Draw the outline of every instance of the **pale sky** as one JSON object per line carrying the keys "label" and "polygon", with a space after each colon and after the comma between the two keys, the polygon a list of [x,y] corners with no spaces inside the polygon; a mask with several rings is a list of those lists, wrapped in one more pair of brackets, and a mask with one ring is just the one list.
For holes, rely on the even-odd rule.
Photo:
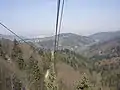
{"label": "pale sky", "polygon": [[[92,34],[98,32],[109,31],[113,31],[120,30],[120,0],[65,0],[65,5],[63,18],[63,22],[61,32],[69,32],[78,34],[83,35],[87,35]],[[0,0],[0,21],[6,25],[19,35],[26,36],[46,36],[53,35],[55,31],[56,11],[57,0]],[[3,28],[0,25],[0,33],[6,33],[9,31],[7,31]]]}

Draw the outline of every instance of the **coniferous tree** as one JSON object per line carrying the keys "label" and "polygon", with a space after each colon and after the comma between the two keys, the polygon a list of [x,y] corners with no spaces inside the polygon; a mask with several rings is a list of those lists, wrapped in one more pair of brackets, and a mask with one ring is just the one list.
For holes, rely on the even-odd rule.
{"label": "coniferous tree", "polygon": [[90,88],[89,82],[87,77],[85,76],[83,76],[82,80],[80,80],[77,84],[75,88],[77,90],[89,90]]}

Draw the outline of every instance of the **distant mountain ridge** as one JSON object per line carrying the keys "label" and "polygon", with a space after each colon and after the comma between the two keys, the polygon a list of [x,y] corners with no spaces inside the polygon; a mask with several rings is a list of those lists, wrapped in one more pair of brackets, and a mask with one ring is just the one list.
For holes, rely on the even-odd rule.
{"label": "distant mountain ridge", "polygon": [[[59,47],[60,48],[65,48],[73,50],[80,48],[79,49],[83,47],[84,46],[88,45],[96,41],[94,41],[94,40],[86,36],[81,36],[76,34],[70,33],[62,33],[61,35],[60,33]],[[48,37],[40,39],[41,41],[39,43],[40,45],[46,48],[50,48],[49,49],[53,48],[54,42],[54,36],[50,37]]]}
{"label": "distant mountain ridge", "polygon": [[98,56],[102,58],[106,58],[110,57],[111,59],[111,57],[120,56],[120,36],[119,38],[115,38],[108,41],[93,45],[94,46],[89,47],[89,50],[86,51],[88,56],[89,54],[91,58],[92,55],[93,56],[98,58]]}
{"label": "distant mountain ridge", "polygon": [[[76,51],[84,51],[84,50],[89,48],[89,47],[94,45],[97,44],[109,41],[120,37],[120,31],[116,31],[114,32],[101,32],[88,36],[82,36],[77,34],[71,33],[61,33],[60,36],[59,45],[59,49],[68,49]],[[48,49],[53,49],[55,36],[49,36],[51,37],[39,38],[27,38],[27,39],[24,37],[20,37],[22,38],[27,42],[31,42],[37,46],[35,47],[38,47]],[[17,39],[19,42],[20,38],[19,40],[16,36],[8,35],[4,35],[0,34],[0,38],[3,38],[12,40]]]}
{"label": "distant mountain ridge", "polygon": [[95,40],[97,40],[101,42],[109,41],[109,40],[120,37],[120,31],[116,31],[114,32],[101,32],[88,36],[91,38]]}

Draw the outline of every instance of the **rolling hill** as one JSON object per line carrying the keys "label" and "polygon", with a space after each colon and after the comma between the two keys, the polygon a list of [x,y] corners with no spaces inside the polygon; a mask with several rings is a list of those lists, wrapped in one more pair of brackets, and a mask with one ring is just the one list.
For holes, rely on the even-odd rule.
{"label": "rolling hill", "polygon": [[[89,45],[90,45],[95,42],[94,41],[94,40],[90,38],[85,36],[81,36],[76,34],[70,33],[62,33],[61,35],[60,33],[59,47],[61,49],[65,49],[63,48],[72,50],[76,51],[77,49],[79,51],[83,49]],[[39,44],[45,48],[49,49],[53,48],[54,42],[54,35],[53,37],[49,37],[41,39],[40,40]]]}
{"label": "rolling hill", "polygon": [[[115,31],[117,32],[102,32],[98,33],[88,36],[83,36],[71,33],[61,33],[60,36],[59,45],[59,49],[67,49],[75,51],[80,53],[86,50],[87,49],[88,49],[92,46],[99,44],[99,45],[105,42],[109,42],[109,41],[120,37],[120,31]],[[32,42],[32,44],[33,44],[39,48],[49,49],[53,49],[54,44],[54,40],[55,36],[50,36],[52,37],[38,38],[31,38],[33,37],[26,39],[25,37],[21,37],[27,42]],[[14,38],[18,40],[20,40],[17,37],[9,35],[0,35],[0,39],[2,37],[8,39],[13,40]]]}
{"label": "rolling hill", "polygon": [[90,47],[88,51],[89,55],[94,56],[100,56],[104,58],[107,57],[111,57],[119,55],[118,50],[119,52],[120,42],[120,38],[116,38],[112,39],[108,41],[97,44],[94,45]]}
{"label": "rolling hill", "polygon": [[[59,49],[67,49],[72,50],[78,52],[82,53],[80,52],[84,51],[85,51],[85,50],[90,48],[90,47],[95,45],[98,44],[106,42],[110,42],[109,41],[120,37],[120,31],[116,31],[114,32],[102,32],[98,33],[88,36],[83,36],[71,33],[61,33],[60,36],[59,45]],[[54,38],[56,37],[52,36],[51,37],[39,38],[30,39],[27,41],[30,41],[37,45],[37,46],[47,49],[53,49],[54,42]]]}
{"label": "rolling hill", "polygon": [[92,35],[88,36],[91,38],[100,42],[103,42],[108,41],[115,38],[120,37],[120,31],[116,31],[112,32],[102,32],[96,33]]}

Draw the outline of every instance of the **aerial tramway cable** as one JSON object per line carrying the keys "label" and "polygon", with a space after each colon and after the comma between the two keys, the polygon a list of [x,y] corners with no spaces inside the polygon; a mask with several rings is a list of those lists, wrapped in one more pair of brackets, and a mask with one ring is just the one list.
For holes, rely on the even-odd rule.
{"label": "aerial tramway cable", "polygon": [[55,35],[54,48],[54,54],[56,52],[57,40],[58,31],[59,19],[60,6],[60,0],[58,0],[57,5],[57,15],[56,22],[55,31]]}
{"label": "aerial tramway cable", "polygon": [[[53,56],[54,68],[55,68],[55,64],[56,62],[55,62],[56,60],[55,59],[56,59],[56,51],[58,50],[58,44],[59,44],[59,36],[60,36],[61,24],[62,23],[63,11],[64,10],[64,0],[63,0],[63,2],[62,2],[62,7],[60,12],[60,7],[61,5],[60,4],[61,4],[61,0],[58,0],[58,2],[57,2],[57,18],[56,18],[56,26],[55,26],[55,41],[54,41],[54,50],[53,50],[53,53],[54,55],[52,55]],[[59,14],[61,14],[59,15]],[[60,19],[60,21],[59,20]],[[61,16],[60,15],[61,15]]]}
{"label": "aerial tramway cable", "polygon": [[2,26],[7,30],[16,36],[21,40],[25,42],[27,42],[23,39],[18,35],[10,29],[5,25],[4,24],[0,22],[1,27]]}
{"label": "aerial tramway cable", "polygon": [[64,5],[65,1],[63,0],[62,5],[61,13],[59,26],[58,31],[59,29],[58,33],[57,44],[57,51],[59,47],[59,45],[60,33],[61,28],[62,24],[63,15],[64,11],[63,13],[64,9]]}
{"label": "aerial tramway cable", "polygon": [[[60,10],[60,2],[61,4],[60,0],[58,0],[57,14],[56,25],[56,31],[55,38],[54,47],[54,51],[55,53],[57,49],[58,51],[59,40],[61,27],[62,23],[63,13],[64,9],[64,5],[65,1],[63,0],[62,4],[61,13]],[[62,13],[61,14],[61,15],[58,14]],[[60,22],[59,20],[60,18]],[[60,17],[59,18],[59,16],[60,16]]]}
{"label": "aerial tramway cable", "polygon": [[[56,72],[55,67],[55,60],[56,58],[55,57],[56,53],[55,55],[56,51],[57,50],[58,50],[59,39],[61,27],[62,20],[63,14],[64,4],[64,0],[63,0],[61,12],[60,21],[59,23],[59,19],[60,9],[61,0],[58,0],[57,5],[57,15],[56,19],[55,32],[55,36],[54,47],[53,52],[54,50],[53,55],[54,53],[53,58],[54,56],[53,61],[53,67]],[[27,42],[22,38],[10,29],[5,25],[4,24],[0,22],[1,27],[2,26],[7,30],[17,37],[22,41],[23,41],[27,44],[34,48],[36,48],[32,46],[32,45]],[[40,50],[34,49],[38,51]],[[59,31],[58,32],[58,30],[59,30]],[[53,72],[54,72],[54,71],[53,70]]]}
{"label": "aerial tramway cable", "polygon": [[[64,8],[64,0],[63,0],[63,3],[62,2],[61,17],[60,17],[60,24],[59,24],[60,4],[61,4],[61,2],[60,2],[61,0],[58,0],[58,2],[57,2],[57,18],[56,18],[56,25],[55,25],[55,41],[54,41],[54,54],[56,51],[58,47],[59,36],[60,36],[61,23],[62,23],[63,8]],[[24,40],[23,38],[20,37],[19,35],[18,35],[10,29],[7,26],[0,22],[0,25],[3,26],[7,30],[20,39],[21,41],[24,41],[25,43],[31,46],[34,47]],[[58,25],[60,25],[58,26]],[[58,29],[58,28],[60,28]],[[59,30],[59,31],[58,30]]]}
{"label": "aerial tramway cable", "polygon": [[[63,0],[61,12],[60,23],[61,24],[59,24],[59,20],[60,6],[60,0],[58,0],[57,7],[57,16],[56,21],[55,32],[55,36],[54,47],[54,51],[58,50],[57,49],[57,45],[59,44],[57,44],[59,40],[59,36],[61,27],[62,17],[64,5],[64,0]],[[30,45],[31,47],[31,45],[18,35],[10,29],[4,24],[0,22],[1,27],[2,26],[7,30],[13,34],[20,39],[20,40],[25,42],[25,43]],[[59,29],[58,29],[58,25],[59,25]],[[58,31],[59,30],[59,33]]]}
{"label": "aerial tramway cable", "polygon": [[22,41],[23,41],[27,44],[33,48],[37,51],[40,51],[37,49],[35,49],[35,47],[31,45],[31,44],[27,42],[22,38],[18,35],[12,30],[10,29],[4,24],[0,22],[0,25],[4,27],[4,28],[10,32]]}
{"label": "aerial tramway cable", "polygon": [[27,42],[14,32],[10,29],[4,24],[0,22],[1,27],[2,26],[7,30],[13,34],[21,40],[28,44],[30,43]]}
{"label": "aerial tramway cable", "polygon": [[[58,48],[59,40],[60,32],[62,20],[63,12],[64,4],[64,0],[63,0],[61,12],[60,22],[59,24],[59,20],[60,8],[61,0],[58,0],[57,5],[57,15],[55,29],[55,35],[54,48],[54,54]],[[34,48],[32,45],[27,42],[22,38],[10,29],[5,25],[4,24],[0,22],[1,27],[2,26],[7,30],[17,37],[22,41],[23,41],[27,44]],[[58,32],[58,30],[59,30],[59,31]]]}

